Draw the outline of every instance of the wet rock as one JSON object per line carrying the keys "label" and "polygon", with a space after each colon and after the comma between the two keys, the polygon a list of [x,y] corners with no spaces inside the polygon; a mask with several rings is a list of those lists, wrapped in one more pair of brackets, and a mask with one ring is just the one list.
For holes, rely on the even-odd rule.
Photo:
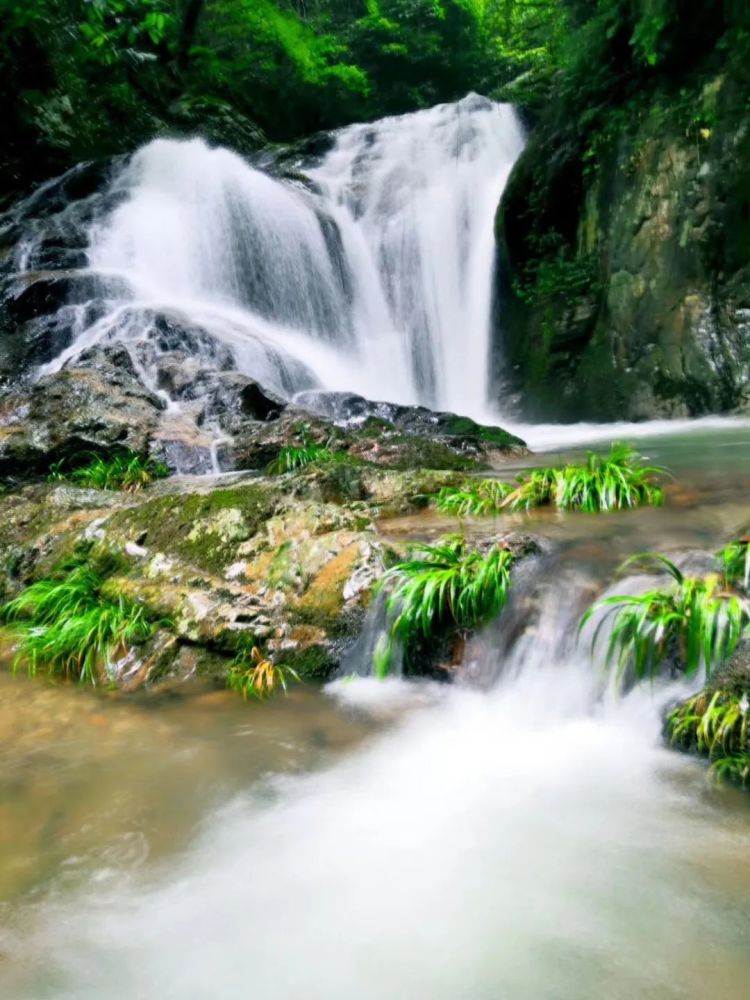
{"label": "wet rock", "polygon": [[199,401],[201,405],[199,422],[203,423],[213,420],[227,433],[242,433],[248,421],[265,422],[278,419],[287,407],[287,401],[277,394],[263,387],[256,381],[238,372],[219,372],[203,367],[193,370],[191,378],[187,379],[172,371],[171,388],[175,398],[190,401]]}
{"label": "wet rock", "polygon": [[497,215],[498,246],[496,368],[526,420],[635,420],[684,417],[750,408],[750,273],[747,254],[750,212],[750,131],[748,127],[748,85],[744,73],[730,69],[731,44],[722,54],[706,52],[706,62],[693,69],[677,103],[671,86],[647,87],[628,104],[599,109],[597,130],[587,132],[578,125],[590,113],[561,114],[560,102],[550,102],[511,175]]}
{"label": "wet rock", "polygon": [[35,470],[44,472],[52,462],[88,451],[102,452],[120,449],[146,455],[158,424],[163,402],[141,384],[125,348],[115,347],[97,352],[95,365],[91,356],[79,367],[69,367],[40,379],[32,388],[28,396],[5,399],[0,410],[0,469],[6,474]]}
{"label": "wet rock", "polygon": [[94,299],[125,297],[129,294],[129,287],[126,282],[110,278],[103,278],[91,271],[46,271],[42,272],[28,272],[13,279],[4,291],[4,307],[13,319],[22,323],[39,316],[54,313],[64,305],[86,303]]}
{"label": "wet rock", "polygon": [[369,400],[356,394],[343,392],[310,391],[296,395],[296,404],[345,426],[355,426],[375,436],[379,430],[394,429],[403,433],[420,437],[445,439],[452,446],[457,446],[469,451],[485,453],[492,450],[520,453],[525,451],[525,442],[499,427],[479,424],[470,418],[448,412],[434,411],[422,406],[409,406]]}
{"label": "wet rock", "polygon": [[170,106],[168,113],[170,126],[175,130],[191,137],[200,135],[213,144],[224,146],[245,155],[256,154],[267,145],[268,141],[261,129],[246,117],[238,112],[231,104],[216,98],[188,97],[184,96]]}
{"label": "wet rock", "polygon": [[423,495],[451,481],[451,473],[404,473],[372,467],[367,470],[367,501],[331,500],[324,475],[315,470],[284,477],[235,477],[230,480],[167,480],[138,494],[112,493],[38,484],[0,498],[0,564],[5,566],[6,597],[34,578],[39,578],[81,542],[115,548],[128,563],[107,585],[113,595],[125,594],[143,603],[154,617],[171,622],[151,643],[135,648],[129,659],[118,666],[117,683],[129,690],[152,683],[180,683],[198,672],[219,680],[225,675],[239,641],[250,636],[277,659],[308,677],[325,677],[338,667],[360,632],[375,583],[392,553],[376,527],[376,519],[395,510],[413,513],[423,502]]}

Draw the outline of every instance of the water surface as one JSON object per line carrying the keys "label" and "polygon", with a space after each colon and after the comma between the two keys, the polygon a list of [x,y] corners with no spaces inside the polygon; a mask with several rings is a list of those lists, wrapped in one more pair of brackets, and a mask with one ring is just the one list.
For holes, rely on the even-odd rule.
{"label": "water surface", "polygon": [[[470,646],[479,686],[342,681],[323,692],[305,690],[265,707],[218,692],[191,698],[127,700],[0,674],[1,799],[0,894],[4,900],[0,994],[20,1000],[238,999],[499,1000],[505,998],[745,1000],[750,982],[750,796],[711,781],[702,762],[665,749],[661,736],[662,709],[686,689],[655,684],[618,697],[607,691],[574,634],[581,608],[611,575],[619,559],[641,549],[716,548],[750,521],[750,432],[736,428],[648,440],[647,454],[670,465],[677,477],[665,509],[595,517],[543,513],[507,521],[546,537],[549,550],[504,618]],[[430,535],[452,525],[431,515],[385,526],[392,533]],[[528,603],[527,627],[517,631],[522,602]]]}

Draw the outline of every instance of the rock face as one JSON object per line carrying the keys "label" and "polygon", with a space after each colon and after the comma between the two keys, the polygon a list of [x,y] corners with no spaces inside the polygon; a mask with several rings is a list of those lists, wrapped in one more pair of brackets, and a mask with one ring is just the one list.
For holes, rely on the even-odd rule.
{"label": "rock face", "polygon": [[324,678],[337,668],[359,634],[376,579],[381,575],[392,547],[377,530],[380,518],[417,511],[424,503],[424,495],[459,480],[456,473],[425,471],[399,472],[371,467],[361,471],[356,498],[341,492],[334,469],[319,468],[274,478],[234,476],[231,480],[168,480],[137,495],[38,484],[0,497],[0,598],[7,598],[33,579],[45,575],[65,554],[82,545],[98,545],[122,554],[120,570],[106,583],[109,594],[124,594],[143,604],[151,617],[167,622],[151,647],[137,650],[120,681],[125,688],[170,679],[187,680],[196,675],[222,680],[241,639],[249,635],[271,655],[308,678]]}
{"label": "rock face", "polygon": [[25,474],[48,471],[52,463],[87,452],[110,453],[114,450],[132,451],[142,455],[147,454],[158,425],[163,402],[141,384],[127,351],[120,347],[99,355],[97,367],[78,366],[44,377],[34,384],[28,395],[11,396],[0,402],[0,473]]}
{"label": "rock face", "polygon": [[518,398],[521,412],[527,419],[640,419],[748,410],[750,401],[750,77],[741,67],[716,70],[723,60],[711,52],[679,90],[651,91],[610,112],[602,131],[584,149],[577,125],[561,121],[551,112],[540,121],[509,182],[496,220],[500,246],[498,374]]}

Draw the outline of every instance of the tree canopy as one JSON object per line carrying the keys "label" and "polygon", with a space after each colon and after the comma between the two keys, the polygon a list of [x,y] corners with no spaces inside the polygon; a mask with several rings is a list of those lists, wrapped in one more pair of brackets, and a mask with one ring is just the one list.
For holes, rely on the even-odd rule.
{"label": "tree canopy", "polygon": [[539,112],[554,92],[584,101],[615,100],[625,81],[684,66],[693,48],[702,47],[741,18],[744,0],[726,0],[721,9],[687,0],[0,0],[0,89],[6,130],[0,173],[6,189],[79,159],[125,150],[166,129],[215,122],[226,130],[237,117],[256,124],[273,140],[290,140],[324,128],[429,106],[476,90],[494,97],[505,96]]}

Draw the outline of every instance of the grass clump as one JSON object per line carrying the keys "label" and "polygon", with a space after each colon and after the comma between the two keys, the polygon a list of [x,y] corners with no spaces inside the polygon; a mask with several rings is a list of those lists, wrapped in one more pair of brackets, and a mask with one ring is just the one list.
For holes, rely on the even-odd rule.
{"label": "grass clump", "polygon": [[746,592],[750,591],[750,537],[744,537],[730,543],[719,553],[725,578],[730,585],[740,587]]}
{"label": "grass clump", "polygon": [[666,732],[672,744],[707,756],[716,775],[745,786],[750,786],[750,742],[749,738],[750,704],[747,693],[719,689],[712,691],[704,691],[678,706],[667,715]]}
{"label": "grass clump", "polygon": [[439,510],[462,517],[496,515],[504,511],[519,512],[545,506],[554,506],[561,510],[578,510],[589,513],[637,507],[643,505],[660,506],[664,500],[664,491],[657,479],[667,471],[660,466],[645,464],[645,460],[626,444],[615,442],[606,456],[589,451],[585,464],[542,468],[518,477],[514,485],[493,479],[478,480],[458,487],[444,487],[437,496],[436,505]]}
{"label": "grass clump", "polygon": [[239,649],[226,678],[227,687],[241,694],[246,699],[251,697],[256,699],[263,700],[277,693],[279,689],[286,691],[288,684],[291,680],[299,682],[300,678],[296,671],[290,667],[274,663],[270,658],[265,657],[257,645],[244,645]]}
{"label": "grass clump", "polygon": [[380,585],[386,595],[386,611],[388,622],[386,638],[377,644],[374,663],[376,675],[383,677],[390,671],[394,642],[402,643],[406,652],[417,639],[433,640],[449,631],[461,632],[484,624],[501,610],[507,599],[514,556],[509,550],[495,545],[484,553],[471,549],[461,535],[448,535],[435,545],[420,544],[412,547],[411,554],[417,556],[398,563],[386,572]]}
{"label": "grass clump", "polygon": [[312,464],[330,463],[340,461],[343,457],[343,453],[333,451],[324,445],[311,442],[299,446],[291,445],[282,447],[278,455],[267,467],[267,472],[271,475],[279,475],[300,469]]}
{"label": "grass clump", "polygon": [[69,481],[79,486],[93,489],[132,492],[137,492],[155,480],[170,476],[170,470],[164,463],[148,458],[144,459],[132,451],[107,457],[103,457],[94,453],[89,453],[84,464],[78,464],[73,468],[69,468],[70,463],[64,459],[52,466],[48,478],[50,482]]}
{"label": "grass clump", "polygon": [[93,683],[104,679],[109,665],[126,654],[132,645],[144,642],[153,634],[156,624],[150,621],[143,606],[121,595],[115,599],[104,595],[103,590],[107,577],[119,568],[115,557],[101,552],[96,558],[78,555],[61,564],[53,574],[32,584],[0,608],[0,618],[13,625],[19,635],[14,670],[24,662],[32,676],[42,667],[51,674]]}
{"label": "grass clump", "polygon": [[296,435],[299,443],[291,444],[283,446],[276,457],[268,465],[266,471],[271,475],[280,475],[301,469],[312,464],[320,464],[346,461],[349,457],[345,452],[335,451],[330,448],[330,440],[326,445],[311,440],[309,424],[302,424],[297,427]]}
{"label": "grass clump", "polygon": [[645,460],[628,444],[614,442],[607,456],[588,451],[585,464],[535,470],[529,476],[520,478],[519,485],[503,500],[503,506],[511,510],[527,510],[533,507],[553,505],[562,510],[580,510],[586,512],[608,511],[645,505],[660,506],[664,500],[664,491],[656,480],[667,471],[661,466],[645,464]]}
{"label": "grass clump", "polygon": [[513,489],[512,485],[493,479],[480,479],[473,483],[464,484],[460,487],[450,486],[443,486],[436,497],[436,506],[439,511],[460,517],[475,516],[490,516],[500,513],[505,499]]}
{"label": "grass clump", "polygon": [[685,576],[672,561],[658,554],[643,554],[628,560],[623,567],[646,563],[668,574],[672,582],[664,589],[655,589],[639,595],[617,595],[602,599],[591,607],[582,618],[580,629],[596,614],[603,612],[592,639],[592,650],[596,647],[605,625],[612,624],[605,659],[608,666],[614,666],[620,674],[631,668],[636,679],[655,676],[665,664],[691,677],[703,666],[708,676],[731,656],[741,641],[750,631],[750,601],[738,566],[745,566],[736,556],[735,546],[746,543],[732,543],[718,554],[723,570],[697,577]]}

